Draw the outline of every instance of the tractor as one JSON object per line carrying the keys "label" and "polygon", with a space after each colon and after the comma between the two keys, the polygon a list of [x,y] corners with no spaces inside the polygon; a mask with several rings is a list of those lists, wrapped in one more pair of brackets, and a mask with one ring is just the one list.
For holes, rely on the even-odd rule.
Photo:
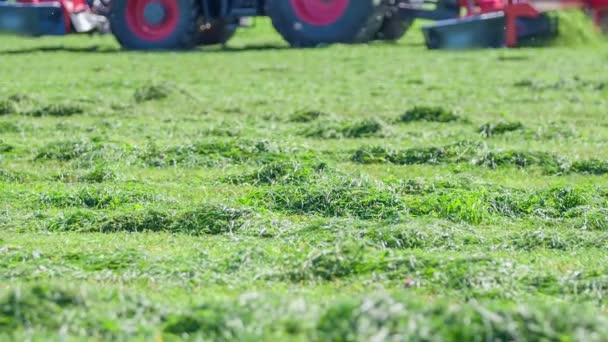
{"label": "tractor", "polygon": [[435,25],[424,30],[428,48],[486,46],[516,46],[520,38],[551,32],[556,29],[545,17],[544,12],[569,7],[583,8],[591,13],[597,25],[606,28],[608,21],[608,0],[18,0],[11,2],[0,0],[0,31],[29,32],[35,35],[81,32],[100,26],[101,18],[107,20],[112,33],[124,48],[134,50],[171,50],[190,49],[200,45],[224,44],[232,37],[244,18],[268,16],[276,30],[292,47],[309,47],[337,43],[364,43],[374,40],[398,40],[405,34],[415,19],[419,18],[437,21]]}
{"label": "tractor", "polygon": [[374,40],[398,40],[404,35],[416,18],[446,21],[445,25],[439,21],[436,28],[425,29],[425,35],[428,48],[440,48],[444,46],[516,46],[519,39],[556,33],[557,28],[543,12],[572,7],[582,8],[590,12],[598,26],[605,25],[608,20],[608,0],[111,0],[109,19],[113,33],[123,47],[130,49],[188,49],[197,45],[220,44],[226,43],[237,29],[241,17],[268,16],[276,30],[290,45],[297,47],[308,47],[336,43],[364,43]]}
{"label": "tractor", "polygon": [[292,46],[307,47],[335,43],[361,43],[376,39],[386,39],[395,40],[401,37],[409,26],[409,21],[398,16],[396,2],[381,0],[112,0],[109,18],[113,33],[123,47],[130,49],[188,49],[197,45],[218,44],[226,43],[232,36],[239,25],[239,19],[245,17],[268,16],[278,33]]}

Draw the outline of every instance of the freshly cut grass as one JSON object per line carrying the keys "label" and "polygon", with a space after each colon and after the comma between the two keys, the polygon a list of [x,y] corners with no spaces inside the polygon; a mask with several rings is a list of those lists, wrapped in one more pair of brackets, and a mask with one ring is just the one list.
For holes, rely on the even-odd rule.
{"label": "freshly cut grass", "polygon": [[572,172],[586,174],[601,175],[608,174],[608,161],[595,159],[591,159],[587,160],[578,160],[573,162],[569,170]]}
{"label": "freshly cut grass", "polygon": [[399,165],[433,164],[466,163],[475,166],[481,166],[491,168],[497,168],[507,166],[521,168],[538,167],[548,174],[561,174],[576,173],[600,175],[607,174],[608,168],[606,162],[596,159],[569,161],[565,158],[551,153],[539,151],[489,151],[477,143],[470,141],[465,141],[438,147],[419,147],[401,150],[393,149],[388,149],[382,146],[365,146],[355,150],[351,158],[353,162],[361,164],[378,164],[387,163]]}
{"label": "freshly cut grass", "polygon": [[557,37],[552,43],[558,46],[581,47],[600,46],[607,40],[605,36],[602,36],[601,32],[596,29],[590,16],[582,11],[577,9],[575,9],[558,11],[553,14],[557,19],[559,23],[559,33]]}
{"label": "freshly cut grass", "polygon": [[70,104],[61,104],[57,103],[34,108],[23,112],[20,114],[24,115],[36,117],[47,116],[53,116],[62,117],[71,116],[84,113],[84,108],[78,105]]}
{"label": "freshly cut grass", "polygon": [[78,141],[58,141],[50,143],[40,149],[35,156],[35,160],[50,160],[69,161],[80,157],[90,152],[101,149],[99,144],[95,144],[87,139],[83,139]]}
{"label": "freshly cut grass", "polygon": [[235,232],[244,226],[251,215],[248,209],[231,208],[220,205],[204,204],[191,209],[175,211],[171,210],[150,209],[106,215],[89,211],[78,211],[67,214],[62,214],[49,223],[48,230],[56,231],[101,232],[105,233],[122,232],[170,232],[197,235],[214,235]]}
{"label": "freshly cut grass", "polygon": [[[426,51],[419,29],[411,30],[396,44],[340,45],[308,50],[288,49],[267,20],[260,17],[252,29],[240,30],[225,48],[203,47],[192,52],[136,53],[121,51],[112,37],[65,36],[58,47],[56,38],[1,37],[0,140],[11,150],[0,155],[0,341],[64,340],[341,341],[409,340],[428,341],[607,340],[605,308],[608,304],[608,190],[606,98],[608,87],[605,71],[608,45],[468,51],[464,54]],[[46,107],[56,105],[81,106],[81,114],[52,117]]]}
{"label": "freshly cut grass", "polygon": [[308,128],[303,131],[301,135],[311,138],[333,139],[350,138],[383,137],[386,133],[387,130],[384,123],[378,119],[372,118],[373,119],[368,119],[340,124],[332,122],[320,122],[314,126]]}
{"label": "freshly cut grass", "polygon": [[[38,332],[40,337],[60,330],[82,338],[100,336],[110,339],[128,339],[138,335],[159,336],[164,339],[197,338],[208,340],[225,340],[253,338],[268,340],[276,338],[287,339],[337,340],[352,335],[364,340],[369,340],[380,334],[391,339],[405,338],[415,340],[489,340],[498,338],[506,340],[581,339],[588,341],[601,341],[608,337],[607,319],[599,310],[588,305],[558,302],[515,305],[498,300],[464,301],[448,301],[444,299],[425,299],[406,290],[393,294],[375,291],[371,293],[352,296],[341,295],[322,305],[309,299],[291,298],[264,293],[248,298],[236,299],[204,298],[180,309],[168,300],[166,305],[154,305],[148,297],[128,294],[123,296],[105,291],[81,290],[41,284],[18,288],[7,293],[0,299],[1,307],[0,316],[5,324],[0,326],[0,332],[23,337],[26,332],[20,329],[26,326]],[[107,306],[120,302],[126,312]],[[140,322],[137,332],[129,328],[133,321]],[[85,331],[80,326],[90,326]],[[306,311],[299,309],[303,305]]]}
{"label": "freshly cut grass", "polygon": [[161,100],[166,98],[170,96],[173,92],[170,86],[166,84],[150,84],[141,87],[137,89],[134,93],[133,97],[136,103],[140,103],[157,100]]}
{"label": "freshly cut grass", "polygon": [[314,178],[318,178],[326,171],[327,167],[325,163],[304,163],[294,160],[286,161],[271,162],[262,166],[254,171],[250,173],[225,177],[223,180],[234,184],[248,184],[258,186],[264,185],[287,184],[295,184],[312,181]]}
{"label": "freshly cut grass", "polygon": [[349,216],[364,219],[387,219],[397,217],[404,208],[396,193],[390,189],[384,189],[369,181],[360,179],[351,179],[339,177],[331,177],[300,185],[290,185],[256,189],[249,194],[244,200],[245,203],[266,209],[286,213],[304,215],[317,215],[327,217],[345,217]]}
{"label": "freshly cut grass", "polygon": [[315,120],[329,116],[329,115],[323,112],[315,110],[301,110],[303,111],[298,111],[290,115],[289,120],[290,122],[299,123],[307,123],[315,121]]}
{"label": "freshly cut grass", "polygon": [[353,162],[364,164],[383,163],[389,163],[401,165],[428,164],[435,164],[445,162],[456,162],[465,160],[475,153],[477,143],[469,141],[464,141],[440,147],[420,147],[401,150],[392,150],[379,146],[363,147],[356,150],[352,157]]}
{"label": "freshly cut grass", "polygon": [[487,123],[482,125],[478,130],[481,135],[486,138],[511,132],[521,130],[524,128],[523,124],[520,122],[512,122],[501,121],[494,123]]}
{"label": "freshly cut grass", "polygon": [[416,106],[406,111],[399,117],[399,121],[405,123],[413,122],[417,121],[436,122],[444,123],[458,121],[462,119],[457,115],[447,109],[442,107],[422,106]]}
{"label": "freshly cut grass", "polygon": [[149,144],[139,153],[138,158],[147,166],[161,167],[176,166],[194,167],[199,166],[214,166],[219,164],[234,163],[244,163],[248,162],[257,163],[266,163],[288,159],[290,159],[290,149],[284,149],[271,142],[263,141],[233,140],[221,140],[214,142],[207,142],[209,141],[160,148],[154,144]]}

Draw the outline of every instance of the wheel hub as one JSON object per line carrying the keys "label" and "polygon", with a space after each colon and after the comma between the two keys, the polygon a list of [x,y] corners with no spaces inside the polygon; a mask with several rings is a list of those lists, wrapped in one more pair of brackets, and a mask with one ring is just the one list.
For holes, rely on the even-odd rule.
{"label": "wheel hub", "polygon": [[126,14],[127,23],[131,31],[140,39],[148,41],[156,41],[164,39],[170,36],[174,31],[178,25],[180,14],[179,0],[128,0]]}
{"label": "wheel hub", "polygon": [[304,23],[312,25],[323,26],[333,24],[341,18],[349,7],[350,1],[359,1],[357,0],[290,0],[293,9],[295,13]]}
{"label": "wheel hub", "polygon": [[161,3],[157,2],[150,2],[145,5],[143,12],[143,16],[146,22],[151,25],[160,25],[166,17],[166,12],[165,8]]}

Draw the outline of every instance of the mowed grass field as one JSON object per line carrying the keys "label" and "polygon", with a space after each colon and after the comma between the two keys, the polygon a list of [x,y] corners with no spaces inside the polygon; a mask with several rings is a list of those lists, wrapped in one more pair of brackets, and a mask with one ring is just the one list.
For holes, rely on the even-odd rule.
{"label": "mowed grass field", "polygon": [[398,44],[339,46],[308,50],[288,49],[265,21],[258,21],[256,28],[240,32],[227,49],[211,48],[175,53],[138,53],[121,51],[111,37],[76,37],[29,39],[0,36],[0,335],[2,340],[176,340],[421,340],[497,340],[606,341],[608,332],[608,45],[458,52],[426,51],[418,29]]}

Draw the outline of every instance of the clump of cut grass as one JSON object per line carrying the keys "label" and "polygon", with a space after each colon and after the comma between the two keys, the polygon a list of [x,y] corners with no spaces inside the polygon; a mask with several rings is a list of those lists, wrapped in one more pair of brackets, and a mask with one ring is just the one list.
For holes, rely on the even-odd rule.
{"label": "clump of cut grass", "polygon": [[251,214],[250,210],[239,208],[233,208],[221,205],[214,205],[208,204],[198,206],[197,208],[179,213],[177,218],[171,227],[171,231],[194,234],[205,234],[214,235],[234,232],[244,227]]}
{"label": "clump of cut grass", "polygon": [[130,191],[106,189],[97,187],[84,187],[72,192],[59,191],[47,193],[43,193],[39,195],[39,204],[61,208],[70,207],[74,207],[95,209],[116,208],[129,203],[141,204],[148,203],[154,200],[154,196],[150,194],[138,191]]}
{"label": "clump of cut grass", "polygon": [[298,111],[290,115],[289,119],[288,120],[289,122],[300,123],[308,123],[316,120],[323,117],[327,117],[329,116],[325,113],[317,110],[301,110],[303,111]]}
{"label": "clump of cut grass", "polygon": [[567,126],[563,123],[555,122],[550,122],[537,128],[534,132],[528,131],[528,136],[535,139],[560,140],[564,140],[576,137],[577,133],[574,126]]}
{"label": "clump of cut grass", "polygon": [[513,166],[523,168],[533,166],[539,166],[548,173],[558,173],[562,168],[563,160],[555,155],[546,152],[524,151],[507,151],[503,152],[489,152],[479,156],[472,162],[476,165],[479,165],[491,168],[496,168],[500,166]]}
{"label": "clump of cut grass", "polygon": [[459,121],[462,119],[457,115],[447,109],[442,107],[424,106],[416,106],[406,111],[399,117],[399,121],[405,123],[420,121],[445,123],[450,122]]}
{"label": "clump of cut grass", "polygon": [[410,215],[417,216],[429,216],[446,219],[456,222],[464,222],[474,224],[478,224],[488,218],[488,212],[486,206],[486,198],[484,192],[474,191],[440,191],[421,197],[406,197],[405,204]]}
{"label": "clump of cut grass", "polygon": [[154,209],[142,210],[126,213],[117,213],[109,216],[89,211],[78,211],[68,214],[61,214],[47,226],[50,231],[78,231],[112,233],[117,232],[159,232],[163,231],[196,235],[214,235],[234,232],[244,227],[247,223],[252,214],[248,209],[240,208],[233,208],[218,204],[202,204],[191,209],[178,211],[165,209]]}
{"label": "clump of cut grass", "polygon": [[601,160],[595,159],[590,159],[588,160],[578,160],[573,162],[569,169],[570,172],[585,174],[600,175],[608,174],[608,161]]}
{"label": "clump of cut grass", "polygon": [[64,322],[64,317],[63,313],[66,308],[77,306],[84,306],[84,301],[77,294],[57,288],[45,285],[38,284],[29,288],[23,289],[18,289],[10,292],[4,297],[0,299],[0,332],[8,332],[27,327],[38,326],[43,325],[51,329],[59,329]]}
{"label": "clump of cut grass", "polygon": [[559,216],[579,216],[579,213],[571,213],[572,210],[585,205],[589,202],[587,193],[583,189],[567,187],[555,187],[541,194],[546,198],[546,206],[555,210],[556,210]]}
{"label": "clump of cut grass", "polygon": [[290,280],[294,281],[315,280],[319,279],[328,281],[349,276],[355,274],[367,271],[367,265],[364,258],[365,254],[365,249],[363,245],[352,243],[349,243],[336,245],[335,247],[322,250],[318,250],[311,253],[300,267],[293,267],[294,269],[288,272]]}
{"label": "clump of cut grass", "polygon": [[3,182],[20,182],[18,183],[24,182],[30,179],[31,177],[30,175],[22,172],[18,172],[11,170],[0,168],[0,181]]}
{"label": "clump of cut grass", "polygon": [[589,210],[582,215],[581,221],[579,225],[579,228],[587,230],[596,231],[608,231],[608,209],[604,208],[594,208]]}
{"label": "clump of cut grass", "polygon": [[0,115],[16,114],[21,113],[22,107],[26,107],[33,102],[33,98],[26,94],[14,94],[3,100],[0,100]]}
{"label": "clump of cut grass", "polygon": [[249,184],[257,186],[262,185],[287,184],[296,184],[309,181],[314,178],[318,177],[326,170],[327,166],[325,163],[304,163],[292,160],[293,161],[281,161],[265,164],[255,171],[241,175],[225,177],[223,180],[233,184]]}
{"label": "clump of cut grass", "polygon": [[97,166],[92,170],[87,170],[83,172],[74,171],[68,170],[63,170],[50,176],[52,179],[63,183],[100,183],[116,179],[117,178],[113,170],[105,167],[101,167]]}
{"label": "clump of cut grass", "polygon": [[523,124],[520,122],[512,122],[501,121],[494,123],[486,123],[479,127],[478,131],[483,137],[487,138],[498,135],[504,134],[508,132],[518,131],[524,128]]}
{"label": "clump of cut grass", "polygon": [[234,325],[233,322],[239,322],[239,324],[251,324],[252,315],[232,306],[222,303],[206,303],[206,304],[198,306],[185,313],[173,313],[167,316],[164,323],[163,332],[167,334],[182,337],[190,336],[194,334],[204,334],[208,339],[215,340],[230,340],[236,338],[240,325]]}
{"label": "clump of cut grass", "polygon": [[203,136],[222,137],[237,137],[241,135],[241,131],[239,128],[235,127],[225,128],[219,127],[215,127],[213,128],[207,129],[202,131],[201,133]]}
{"label": "clump of cut grass", "polygon": [[13,114],[18,114],[35,117],[48,116],[55,116],[62,117],[71,116],[84,113],[84,108],[80,105],[64,102],[65,103],[44,104],[37,100],[26,94],[15,94],[0,102],[0,115]]}
{"label": "clump of cut grass", "polygon": [[31,95],[22,93],[17,93],[8,97],[8,101],[12,101],[11,102],[23,104],[24,103],[30,103],[35,101],[35,100]]}
{"label": "clump of cut grass", "polygon": [[76,159],[85,154],[100,148],[100,146],[87,139],[81,139],[83,140],[71,141],[60,141],[52,142],[39,149],[35,157],[35,160],[51,160],[68,161]]}
{"label": "clump of cut grass", "polygon": [[382,121],[374,118],[341,124],[337,124],[329,122],[324,122],[320,123],[314,127],[311,127],[303,131],[302,134],[307,137],[327,139],[357,138],[374,137],[380,137],[385,136],[386,132],[385,125]]}
{"label": "clump of cut grass", "polygon": [[90,271],[117,270],[127,269],[135,264],[141,258],[141,254],[135,250],[128,249],[126,250],[121,250],[111,253],[70,253],[65,256],[68,261],[72,264],[80,267],[85,270]]}
{"label": "clump of cut grass", "polygon": [[106,218],[98,218],[98,222],[94,225],[90,227],[90,231],[98,231],[106,233],[119,232],[151,232],[170,231],[170,228],[174,221],[173,213],[165,210],[148,209],[150,210],[147,210],[128,213],[119,213]]}
{"label": "clump of cut grass", "polygon": [[568,160],[548,152],[534,151],[489,151],[482,149],[479,143],[468,141],[463,141],[458,143],[437,147],[419,147],[402,150],[390,149],[380,146],[365,146],[356,150],[351,158],[353,162],[361,164],[378,164],[387,163],[399,165],[454,163],[466,162],[474,165],[495,168],[503,166],[508,166],[521,168],[538,167],[548,174],[561,174],[570,172],[600,175],[608,173],[608,162],[595,159],[576,161],[569,166]]}
{"label": "clump of cut grass", "polygon": [[490,213],[496,213],[512,218],[519,217],[534,216],[543,218],[578,217],[582,215],[582,212],[575,210],[590,204],[590,200],[584,189],[564,187],[557,187],[546,190],[539,190],[531,192],[517,191],[512,190],[508,191],[500,191],[489,195],[487,207],[489,208]]}
{"label": "clump of cut grass", "polygon": [[402,150],[390,150],[380,146],[363,147],[356,150],[352,157],[352,161],[362,164],[385,163],[390,163],[400,165],[429,164],[437,164],[443,162],[457,162],[465,160],[476,151],[478,144],[470,141],[464,141],[440,147],[419,147]]}
{"label": "clump of cut grass", "polygon": [[438,248],[453,249],[461,247],[464,243],[472,245],[480,243],[480,239],[471,234],[466,234],[462,231],[457,231],[457,235],[453,229],[446,229],[446,227],[425,227],[425,229],[420,229],[415,226],[405,225],[387,225],[366,230],[364,236],[383,248],[408,249],[423,249]]}
{"label": "clump of cut grass", "polygon": [[301,215],[317,215],[327,217],[355,217],[363,219],[383,219],[394,218],[403,212],[404,207],[398,196],[392,189],[379,187],[375,184],[369,181],[358,179],[349,179],[341,177],[329,177],[315,182],[298,185],[287,185],[253,190],[244,200],[248,204],[275,211]]}
{"label": "clump of cut grass", "polygon": [[[9,122],[0,122],[0,133],[16,133],[21,131],[22,130],[20,127],[13,123]],[[2,110],[1,107],[1,102],[0,104],[0,114]]]}
{"label": "clump of cut grass", "polygon": [[529,251],[541,248],[545,249],[566,250],[571,249],[573,242],[566,239],[561,235],[542,229],[526,231],[510,236],[508,243],[511,246],[516,249]]}
{"label": "clump of cut grass", "polygon": [[16,148],[14,146],[4,142],[1,139],[0,141],[0,153],[7,153],[12,151]]}
{"label": "clump of cut grass", "polygon": [[20,112],[23,115],[35,117],[48,116],[53,116],[62,117],[71,116],[84,113],[84,108],[79,105],[72,104],[66,103],[55,103],[57,104],[43,105],[43,106]]}
{"label": "clump of cut grass", "polygon": [[111,169],[107,167],[102,165],[98,165],[92,170],[79,177],[79,180],[83,182],[94,183],[99,183],[112,181],[117,179],[116,173]]}
{"label": "clump of cut grass", "polygon": [[14,102],[7,100],[0,100],[0,116],[5,115],[13,114],[17,112],[17,108]]}
{"label": "clump of cut grass", "polygon": [[136,103],[141,103],[151,101],[160,100],[164,99],[170,96],[174,92],[168,85],[164,84],[150,84],[139,88],[135,91],[133,96]]}
{"label": "clump of cut grass", "polygon": [[232,140],[228,141],[204,142],[174,146],[162,149],[158,148],[155,144],[149,144],[138,155],[139,159],[143,161],[147,166],[165,167],[168,166],[213,166],[224,163],[242,163],[249,162],[268,163],[281,160],[290,159],[289,154],[275,144],[265,141],[259,141]]}
{"label": "clump of cut grass", "polygon": [[446,159],[446,155],[442,149],[434,147],[424,148],[414,148],[401,151],[392,150],[388,150],[380,146],[372,146],[370,147],[364,147],[356,150],[352,158],[354,162],[362,164],[385,163],[389,163],[401,165],[426,164],[436,164]]}

